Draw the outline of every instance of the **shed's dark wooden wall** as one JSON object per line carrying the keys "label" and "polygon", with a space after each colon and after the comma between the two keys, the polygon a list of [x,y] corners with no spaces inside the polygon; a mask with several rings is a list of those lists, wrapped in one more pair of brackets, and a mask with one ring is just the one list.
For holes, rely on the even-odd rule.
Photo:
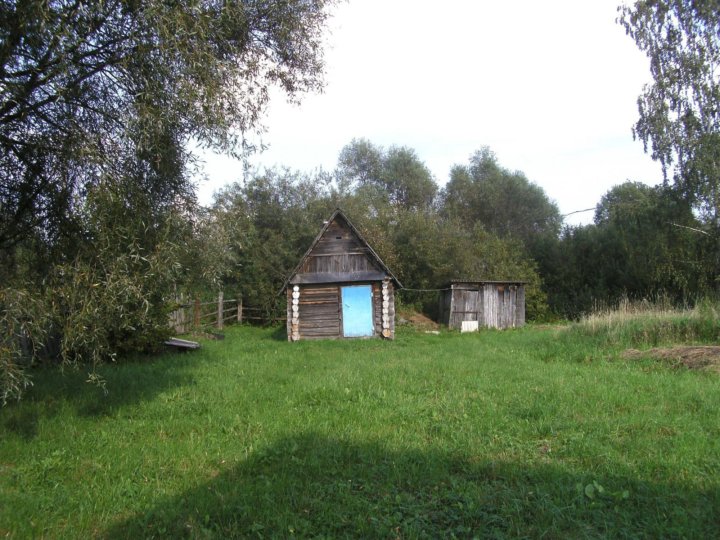
{"label": "shed's dark wooden wall", "polygon": [[512,282],[500,283],[467,282],[453,284],[451,290],[443,291],[440,298],[440,320],[451,328],[460,329],[463,321],[478,321],[479,327],[507,328],[523,326],[525,322],[525,296],[524,285]]}

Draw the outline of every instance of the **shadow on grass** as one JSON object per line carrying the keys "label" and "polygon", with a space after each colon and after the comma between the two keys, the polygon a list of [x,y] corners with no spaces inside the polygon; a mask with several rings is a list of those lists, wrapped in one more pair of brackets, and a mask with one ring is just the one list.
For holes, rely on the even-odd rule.
{"label": "shadow on grass", "polygon": [[542,537],[720,537],[720,492],[717,487],[704,492],[673,485],[635,481],[629,471],[621,471],[611,477],[596,478],[590,474],[576,473],[551,463],[528,466],[511,462],[476,461],[441,452],[391,451],[376,443],[357,444],[310,434],[285,439],[179,496],[159,501],[153,508],[118,523],[104,533],[106,538],[173,537],[348,537]]}
{"label": "shadow on grass", "polygon": [[[15,434],[25,440],[32,440],[37,434],[40,415],[37,409],[17,406],[17,410],[8,410],[2,424],[7,431]],[[10,408],[14,407],[14,403],[7,406]]]}
{"label": "shadow on grass", "polygon": [[175,386],[192,384],[192,378],[188,371],[202,356],[197,351],[178,353],[167,353],[149,356],[139,356],[119,363],[99,366],[96,371],[104,382],[103,387],[88,382],[88,367],[61,370],[57,367],[44,367],[29,371],[33,382],[19,403],[10,403],[0,410],[0,426],[4,426],[7,430],[27,440],[36,437],[39,420],[44,417],[52,417],[68,406],[81,416],[101,416],[110,414],[121,407],[153,399],[159,393]]}
{"label": "shadow on grass", "polygon": [[280,325],[273,329],[271,336],[272,340],[287,342],[288,340],[287,333],[287,329],[285,325]]}

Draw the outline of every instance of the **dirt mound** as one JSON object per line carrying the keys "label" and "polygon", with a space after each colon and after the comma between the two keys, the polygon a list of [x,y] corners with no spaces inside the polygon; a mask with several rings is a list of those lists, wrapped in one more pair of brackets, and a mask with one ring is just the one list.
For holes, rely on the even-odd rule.
{"label": "dirt mound", "polygon": [[419,313],[414,311],[410,312],[403,311],[398,313],[398,325],[408,325],[420,330],[439,330],[439,324],[421,313]]}
{"label": "dirt mound", "polygon": [[677,346],[666,348],[655,348],[644,351],[633,349],[629,349],[622,354],[622,358],[629,359],[651,358],[657,360],[667,362],[673,365],[682,366],[694,370],[701,370],[712,371],[720,373],[720,346]]}

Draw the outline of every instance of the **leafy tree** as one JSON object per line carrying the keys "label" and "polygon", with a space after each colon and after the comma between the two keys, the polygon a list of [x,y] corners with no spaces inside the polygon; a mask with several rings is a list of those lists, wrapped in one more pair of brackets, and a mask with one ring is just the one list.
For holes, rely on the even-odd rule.
{"label": "leafy tree", "polygon": [[199,209],[195,225],[195,232],[192,245],[188,251],[191,258],[186,263],[195,277],[185,284],[186,291],[199,295],[208,291],[223,291],[227,281],[233,278],[240,270],[240,255],[247,246],[247,240],[249,225],[248,217],[236,212],[227,211],[220,205],[215,204],[211,209]]}
{"label": "leafy tree", "polygon": [[720,228],[720,77],[720,4],[715,0],[638,0],[631,6],[621,6],[619,21],[640,48],[649,57],[653,84],[647,85],[638,100],[639,118],[633,131],[651,151],[653,159],[660,160],[667,180],[669,171],[674,170],[674,182],[701,210],[706,221],[712,224],[718,239]]}
{"label": "leafy tree", "polygon": [[[476,154],[469,168],[456,167],[451,182],[451,196],[446,190],[442,215],[434,204],[437,188],[428,171],[411,149],[393,146],[387,151],[363,139],[355,139],[340,154],[338,170],[342,197],[340,203],[386,263],[391,267],[404,285],[412,289],[433,289],[444,286],[453,278],[486,279],[512,279],[528,281],[528,316],[532,318],[544,317],[547,307],[537,269],[520,237],[514,238],[506,228],[498,227],[494,231],[488,223],[498,223],[488,219],[479,201],[492,195],[495,202],[504,196],[503,190],[515,190],[507,196],[516,196],[512,204],[523,204],[537,194],[550,208],[550,214],[558,220],[557,209],[547,201],[542,190],[532,185],[519,173],[511,174],[499,167],[489,150]],[[436,308],[436,293],[404,291],[401,295],[402,300],[412,303],[419,302],[426,311],[432,314]],[[528,213],[523,207],[516,215]],[[470,207],[472,212],[459,211]],[[494,185],[495,177],[501,177]]]}
{"label": "leafy tree", "polygon": [[0,287],[0,326],[3,330],[0,340],[0,405],[5,405],[9,400],[20,399],[27,387],[31,385],[31,381],[27,373],[27,358],[33,354],[35,350],[42,348],[46,338],[47,325],[43,324],[46,316],[44,306],[38,300],[37,296],[29,293],[27,289]]}
{"label": "leafy tree", "polygon": [[[228,227],[237,241],[224,243],[226,251],[218,260],[231,261],[230,270],[223,278],[223,286],[229,289],[238,288],[247,306],[261,308],[267,318],[280,315],[285,299],[276,295],[282,284],[307,249],[334,208],[341,207],[383,260],[406,286],[413,288],[438,288],[453,278],[466,277],[485,279],[515,279],[528,281],[528,313],[530,317],[542,315],[546,305],[535,266],[522,245],[517,241],[500,238],[479,226],[469,229],[461,221],[443,219],[432,206],[421,210],[399,206],[389,198],[386,190],[375,182],[357,182],[353,190],[337,191],[327,176],[309,176],[278,168],[254,175],[242,184],[235,184],[220,192],[211,211],[211,227]],[[436,293],[418,295],[407,291],[402,293],[402,300],[409,302],[421,302],[430,313],[436,308]],[[213,242],[200,237],[201,246],[212,246]]]}
{"label": "leafy tree", "polygon": [[429,170],[419,159],[414,150],[407,147],[399,147],[393,146],[386,150],[363,139],[355,139],[341,150],[338,162],[338,174],[341,191],[346,193],[357,187],[374,186],[386,195],[389,202],[395,207],[410,210],[421,210],[429,208],[433,203],[438,189]]}
{"label": "leafy tree", "polygon": [[183,281],[183,269],[179,262],[185,241],[184,217],[180,211],[169,210],[162,216],[150,213],[144,193],[128,192],[134,184],[115,183],[93,186],[78,209],[78,221],[85,236],[73,255],[53,262],[40,284],[17,276],[9,286],[0,291],[0,325],[4,332],[0,349],[0,396],[19,398],[25,386],[27,368],[41,360],[70,366],[91,365],[90,380],[101,382],[94,369],[99,363],[119,358],[129,351],[155,351],[169,334],[168,316],[173,300],[175,284]]}
{"label": "leafy tree", "polygon": [[685,301],[709,291],[712,270],[706,250],[697,232],[702,225],[693,213],[691,205],[674,190],[660,187],[650,187],[640,183],[626,182],[610,190],[601,200],[597,208],[595,221],[619,252],[615,258],[609,251],[603,255],[607,259],[614,258],[624,267],[617,280],[609,279],[610,284],[614,281],[615,297],[621,288],[634,296],[645,296],[655,293],[668,295],[679,301]]}
{"label": "leafy tree", "polygon": [[[323,176],[309,176],[283,169],[271,169],[250,178],[242,184],[236,183],[222,190],[218,195],[211,211],[213,226],[232,233],[215,233],[226,237],[231,236],[235,239],[224,245],[219,267],[224,268],[221,283],[224,288],[234,290],[241,295],[246,306],[261,309],[266,318],[281,315],[285,297],[277,296],[282,284],[313,240],[334,207],[330,198],[329,179]],[[206,244],[205,236],[201,236],[201,244]]]}
{"label": "leafy tree", "polygon": [[140,163],[145,174],[137,178],[150,196],[167,203],[179,192],[191,190],[184,175],[178,174],[192,160],[185,149],[189,139],[230,152],[243,148],[245,134],[257,128],[271,85],[281,86],[290,96],[321,87],[321,34],[331,0],[235,1],[160,1],[28,0],[0,2],[0,225],[0,251],[7,253],[39,226],[50,237],[62,234],[63,224],[87,189],[104,177],[124,175],[129,158]]}
{"label": "leafy tree", "polygon": [[390,195],[390,202],[407,210],[421,210],[429,208],[432,204],[437,193],[438,189],[429,170],[419,159],[414,150],[407,147],[391,147],[387,152],[384,162],[384,185]]}
{"label": "leafy tree", "polygon": [[563,317],[576,318],[592,309],[595,302],[607,298],[607,291],[603,289],[602,273],[597,262],[604,263],[608,261],[602,255],[600,234],[596,225],[592,224],[586,226],[566,227],[557,242],[547,244],[540,266],[551,269],[543,274],[544,284],[548,297],[549,308],[553,313]]}
{"label": "leafy tree", "polygon": [[442,211],[444,215],[459,219],[471,228],[478,223],[487,230],[502,237],[514,237],[522,242],[530,248],[534,240],[543,235],[557,236],[562,221],[556,205],[549,200],[543,189],[532,183],[520,172],[512,172],[499,166],[495,155],[486,147],[473,154],[468,166],[456,165],[451,172],[451,177],[443,192]]}
{"label": "leafy tree", "polygon": [[382,148],[373,144],[366,139],[354,139],[342,149],[339,156],[337,169],[341,192],[346,193],[359,186],[382,184],[384,154]]}
{"label": "leafy tree", "polygon": [[700,225],[688,201],[669,188],[651,187],[637,182],[627,182],[611,189],[602,198],[597,207],[594,224],[566,229],[554,249],[546,255],[545,264],[551,265],[555,270],[544,275],[550,306],[556,312],[573,318],[592,309],[596,303],[612,303],[623,297],[639,299],[661,295],[677,302],[692,302],[696,297],[708,292],[712,286],[712,266],[708,260],[708,247],[703,242],[704,236],[695,232]]}
{"label": "leafy tree", "polygon": [[53,266],[44,289],[45,302],[54,318],[52,324],[60,343],[60,358],[63,362],[94,365],[132,351],[154,351],[169,334],[168,317],[175,295],[175,286],[185,279],[182,255],[191,232],[186,222],[183,205],[166,208],[161,214],[157,213],[143,190],[137,188],[133,181],[100,184],[91,188],[78,213],[86,239],[79,247],[75,256]]}
{"label": "leafy tree", "polygon": [[[239,155],[250,149],[245,136],[258,129],[271,86],[281,87],[291,99],[322,86],[321,33],[333,0],[224,1],[104,0],[27,0],[23,2],[0,1],[0,276],[4,290],[0,292],[0,334],[0,394],[16,396],[23,387],[17,359],[27,363],[44,350],[65,363],[94,365],[125,351],[150,350],[167,334],[167,312],[174,298],[174,285],[184,283],[183,266],[192,261],[184,249],[192,245],[193,189],[190,179],[195,160],[188,150],[190,142]],[[220,261],[205,278],[217,281],[223,278]],[[23,307],[36,304],[43,308],[28,310]]]}
{"label": "leafy tree", "polygon": [[[528,282],[527,293],[527,315],[532,319],[543,317],[547,308],[544,294],[541,289],[541,281],[533,262],[520,242],[501,238],[485,230],[479,224],[469,230],[460,220],[443,218],[436,212],[423,213],[407,211],[397,214],[397,219],[390,231],[396,259],[393,269],[408,291],[401,291],[402,300],[409,303],[419,303],[427,314],[436,315],[437,293],[431,290],[447,286],[451,279],[519,280]],[[415,292],[411,289],[429,289],[429,292]]]}

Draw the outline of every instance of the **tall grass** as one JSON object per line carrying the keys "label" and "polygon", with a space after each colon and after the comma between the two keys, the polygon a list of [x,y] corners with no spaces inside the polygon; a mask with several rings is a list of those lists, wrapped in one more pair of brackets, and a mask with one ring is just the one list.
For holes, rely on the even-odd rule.
{"label": "tall grass", "polygon": [[720,303],[708,300],[700,302],[695,307],[678,308],[663,300],[653,301],[646,300],[633,302],[623,298],[617,306],[597,310],[571,327],[571,332],[582,335],[599,339],[604,344],[614,346],[653,346],[673,344],[695,344],[720,343]]}

